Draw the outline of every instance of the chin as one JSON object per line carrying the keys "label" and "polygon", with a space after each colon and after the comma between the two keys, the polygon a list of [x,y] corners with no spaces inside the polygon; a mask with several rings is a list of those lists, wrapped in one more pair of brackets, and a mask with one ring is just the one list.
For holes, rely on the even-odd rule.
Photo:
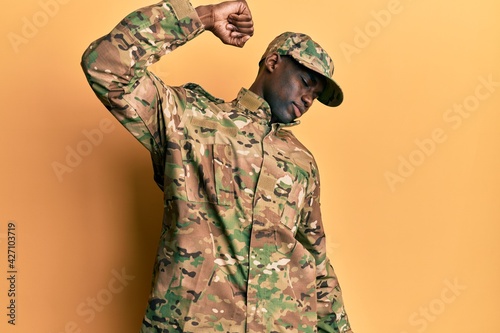
{"label": "chin", "polygon": [[292,122],[295,120],[295,116],[291,114],[290,113],[286,108],[283,112],[275,112],[273,113],[271,118],[271,122],[276,122],[283,123],[287,124]]}

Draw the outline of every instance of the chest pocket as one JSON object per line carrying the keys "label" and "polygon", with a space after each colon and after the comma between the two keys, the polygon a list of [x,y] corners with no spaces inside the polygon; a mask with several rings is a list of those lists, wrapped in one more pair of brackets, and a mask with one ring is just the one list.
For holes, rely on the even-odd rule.
{"label": "chest pocket", "polygon": [[183,166],[185,174],[185,183],[187,199],[192,202],[207,202],[225,206],[234,205],[234,182],[232,168],[232,152],[230,144],[202,143],[190,140],[185,140],[181,142]]}

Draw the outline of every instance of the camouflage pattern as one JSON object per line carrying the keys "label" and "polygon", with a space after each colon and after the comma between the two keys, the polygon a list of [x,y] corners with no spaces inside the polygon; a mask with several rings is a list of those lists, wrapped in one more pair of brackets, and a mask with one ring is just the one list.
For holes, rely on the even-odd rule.
{"label": "camouflage pattern", "polygon": [[243,88],[235,100],[227,103],[210,95],[198,85],[189,84],[179,87],[168,86],[146,68],[161,57],[203,32],[203,28],[194,10],[188,2],[178,0],[164,2],[132,12],[107,35],[92,43],[83,55],[82,66],[89,82],[98,97],[131,134],[151,152],[157,183],[164,191],[164,217],[153,277],[152,288],[142,326],[141,333],[164,332],[351,332],[335,273],[326,255],[325,237],[320,211],[318,170],[312,155],[293,135],[285,124],[270,124],[271,112],[264,99]]}
{"label": "camouflage pattern", "polygon": [[275,52],[281,55],[291,56],[302,65],[322,75],[326,78],[327,85],[317,100],[328,106],[334,107],[340,105],[343,100],[343,93],[341,89],[333,79],[334,67],[333,61],[326,51],[308,35],[302,33],[288,32],[284,32],[275,38],[268,46],[261,59],[263,59],[268,55]]}

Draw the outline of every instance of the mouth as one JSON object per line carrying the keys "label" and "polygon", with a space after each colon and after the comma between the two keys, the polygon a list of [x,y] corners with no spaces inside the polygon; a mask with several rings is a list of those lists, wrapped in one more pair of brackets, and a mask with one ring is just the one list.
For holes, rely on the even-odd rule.
{"label": "mouth", "polygon": [[294,115],[295,113],[296,118],[300,117],[302,115],[303,111],[293,102],[292,101],[293,111]]}

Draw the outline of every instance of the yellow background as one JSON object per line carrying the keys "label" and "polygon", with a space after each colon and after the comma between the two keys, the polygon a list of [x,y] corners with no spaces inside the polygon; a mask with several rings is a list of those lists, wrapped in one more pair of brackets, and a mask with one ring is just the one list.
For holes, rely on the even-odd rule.
{"label": "yellow background", "polygon": [[[250,0],[257,32],[243,50],[224,46],[208,32],[153,66],[155,71],[168,83],[198,82],[215,95],[231,100],[242,86],[248,87],[254,79],[260,55],[273,37],[286,29],[309,33],[332,55],[336,67],[335,76],[345,93],[345,103],[333,110],[316,103],[294,132],[316,156],[321,171],[323,213],[328,235],[329,252],[343,288],[345,303],[355,333],[431,333],[500,332],[499,308],[500,284],[500,43],[499,2],[494,0],[463,1],[397,0],[344,1]],[[4,4],[1,14],[1,92],[2,96],[0,222],[0,332],[74,332],[138,332],[146,302],[162,214],[161,192],[154,186],[148,154],[107,112],[90,90],[79,67],[80,56],[91,41],[107,33],[126,13],[151,3],[145,0],[130,1],[66,0],[54,1],[23,0]],[[16,326],[7,325],[7,222],[16,222],[17,244]],[[70,172],[56,173],[54,163],[64,164],[69,150],[79,148],[89,153]],[[103,132],[102,141],[85,147],[86,133]],[[99,127],[102,121],[115,124],[104,133]],[[125,272],[129,280],[121,283],[114,275]],[[462,117],[453,110],[464,104]],[[97,310],[91,310],[92,299],[97,299]]]}

